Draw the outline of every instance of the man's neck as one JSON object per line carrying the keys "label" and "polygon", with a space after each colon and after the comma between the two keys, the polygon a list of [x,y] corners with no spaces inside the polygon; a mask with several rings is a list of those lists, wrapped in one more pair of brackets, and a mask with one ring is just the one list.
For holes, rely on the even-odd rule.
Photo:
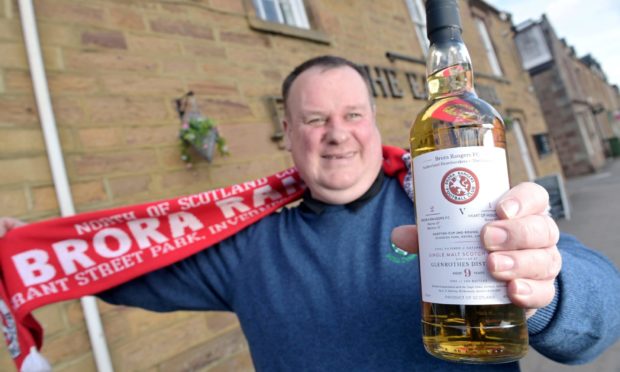
{"label": "man's neck", "polygon": [[[382,187],[385,176],[381,169],[374,181],[368,189],[358,198],[350,202],[339,204],[344,205],[349,209],[356,210],[364,205],[376,195],[378,194]],[[320,200],[314,198],[311,194],[310,190],[306,190],[303,197],[302,207],[317,214],[319,214],[326,208],[331,205],[340,205],[337,203],[326,203]]]}

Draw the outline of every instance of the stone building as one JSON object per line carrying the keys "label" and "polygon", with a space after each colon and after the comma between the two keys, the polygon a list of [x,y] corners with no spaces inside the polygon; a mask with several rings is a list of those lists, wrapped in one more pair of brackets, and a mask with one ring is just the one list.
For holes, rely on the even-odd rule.
{"label": "stone building", "polygon": [[[281,145],[279,85],[289,71],[305,59],[320,54],[342,55],[365,67],[377,98],[378,124],[386,144],[406,147],[410,123],[425,103],[424,62],[426,50],[424,13],[421,0],[342,1],[338,0],[281,0],[277,2],[262,0],[88,0],[34,0],[34,6],[51,99],[75,210],[85,212],[190,194],[275,173],[293,164]],[[28,221],[57,217],[60,213],[36,105],[20,21],[20,9],[15,0],[0,0],[0,211],[0,215],[12,215]],[[473,57],[477,91],[511,121],[507,134],[512,184],[562,172],[555,151],[546,139],[548,131],[528,74],[521,69],[509,16],[478,0],[460,1],[465,40]],[[227,313],[188,313],[156,314],[140,310],[99,304],[112,361],[118,371],[146,370],[169,371],[184,369],[212,371],[253,370],[249,352],[235,316]],[[79,301],[67,301],[34,311],[45,330],[44,352],[58,372],[96,370]],[[178,134],[181,125],[173,101],[192,90],[202,113],[215,121],[228,143],[230,156],[216,156],[211,164],[199,159],[190,170],[180,158]],[[0,348],[0,370],[15,370],[5,348]]]}
{"label": "stone building", "polygon": [[576,56],[575,51],[565,40],[558,38],[547,18],[543,16],[541,20],[536,22],[530,21],[518,25],[515,40],[521,54],[524,68],[528,70],[538,96],[553,140],[555,144],[566,176],[574,176],[593,172],[599,169],[605,164],[606,156],[613,154],[620,131],[620,122],[617,117],[618,110],[617,89],[609,84],[598,62],[590,55],[580,58]]}

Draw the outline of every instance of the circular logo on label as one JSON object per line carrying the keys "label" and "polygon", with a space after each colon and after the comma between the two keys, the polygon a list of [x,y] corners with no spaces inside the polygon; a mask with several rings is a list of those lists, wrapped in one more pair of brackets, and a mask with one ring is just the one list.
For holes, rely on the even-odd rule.
{"label": "circular logo on label", "polygon": [[479,189],[479,182],[477,177],[470,169],[460,167],[462,168],[453,168],[446,173],[442,179],[441,184],[442,193],[447,200],[456,204],[465,204],[473,200],[478,195]]}

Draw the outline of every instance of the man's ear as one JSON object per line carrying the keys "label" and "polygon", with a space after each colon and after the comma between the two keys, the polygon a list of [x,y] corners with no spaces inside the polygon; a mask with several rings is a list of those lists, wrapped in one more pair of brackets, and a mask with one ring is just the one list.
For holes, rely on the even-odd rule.
{"label": "man's ear", "polygon": [[284,132],[284,148],[288,151],[290,152],[291,150],[291,144],[289,130],[289,124],[286,119],[283,119],[282,121],[282,125]]}

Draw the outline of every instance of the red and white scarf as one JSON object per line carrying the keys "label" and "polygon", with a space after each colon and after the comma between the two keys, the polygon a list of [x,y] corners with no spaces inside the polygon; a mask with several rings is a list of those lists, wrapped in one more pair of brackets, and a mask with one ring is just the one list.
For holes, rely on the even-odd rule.
{"label": "red and white scarf", "polygon": [[[56,302],[92,295],[178,261],[220,242],[302,196],[305,187],[295,167],[271,176],[223,188],[167,200],[86,213],[29,224],[9,231],[0,241],[0,314],[9,351],[20,371],[33,370],[41,357],[36,351],[42,347],[43,330],[31,313],[34,309]],[[404,180],[408,173],[408,153],[400,148],[383,146],[384,159],[383,168],[386,175],[398,178],[407,189],[412,182]]]}

